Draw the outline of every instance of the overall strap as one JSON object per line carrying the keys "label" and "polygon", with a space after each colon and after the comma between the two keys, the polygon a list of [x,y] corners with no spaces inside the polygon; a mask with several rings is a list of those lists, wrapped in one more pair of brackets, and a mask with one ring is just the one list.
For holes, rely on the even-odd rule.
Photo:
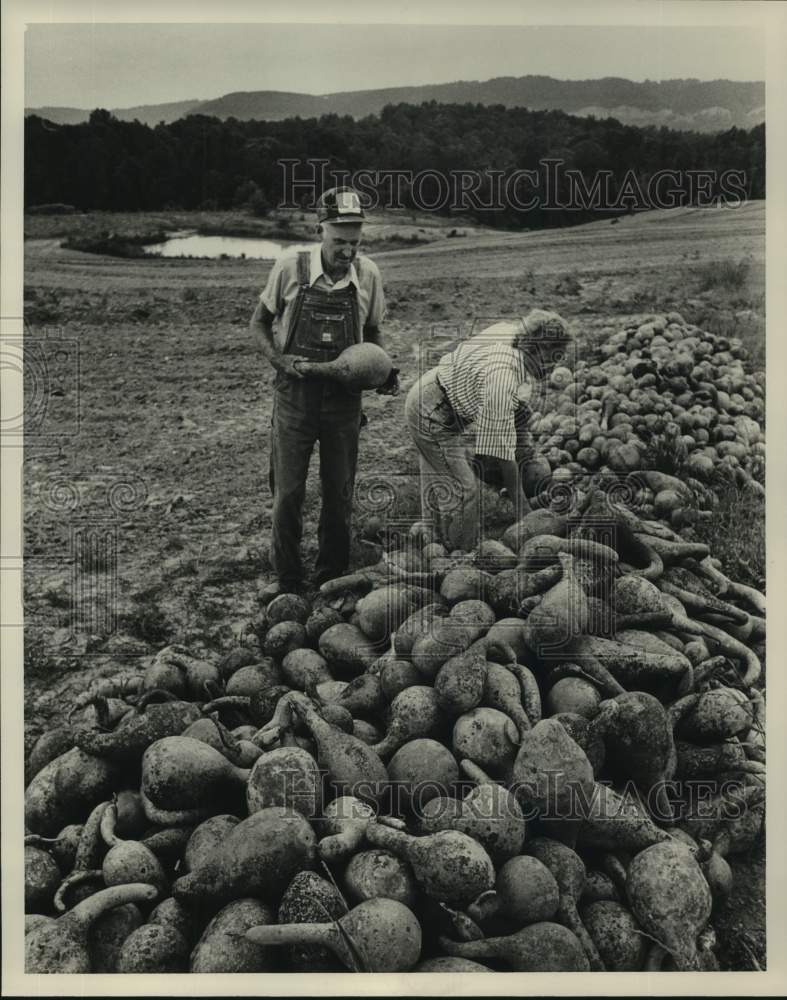
{"label": "overall strap", "polygon": [[297,276],[299,285],[303,288],[308,288],[310,285],[310,251],[299,251],[297,255]]}
{"label": "overall strap", "polygon": [[358,255],[353,264],[355,269],[359,284],[361,283],[367,269],[366,264],[366,259],[362,255]]}

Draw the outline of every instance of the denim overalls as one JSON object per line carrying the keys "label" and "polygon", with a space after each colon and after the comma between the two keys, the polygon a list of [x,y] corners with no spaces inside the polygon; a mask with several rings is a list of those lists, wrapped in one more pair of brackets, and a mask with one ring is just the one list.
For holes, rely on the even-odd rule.
{"label": "denim overalls", "polygon": [[[300,545],[303,529],[302,510],[311,455],[315,442],[319,441],[322,504],[318,528],[319,549],[315,569],[316,584],[345,572],[349,563],[353,490],[356,470],[362,394],[349,392],[333,382],[314,378],[292,379],[278,373],[274,383],[270,484],[274,499],[270,560],[284,590],[298,585],[303,579]],[[299,289],[283,352],[316,361],[332,361],[345,348],[362,340],[356,289],[353,284],[331,292],[309,286],[309,252],[301,252],[297,258]]]}

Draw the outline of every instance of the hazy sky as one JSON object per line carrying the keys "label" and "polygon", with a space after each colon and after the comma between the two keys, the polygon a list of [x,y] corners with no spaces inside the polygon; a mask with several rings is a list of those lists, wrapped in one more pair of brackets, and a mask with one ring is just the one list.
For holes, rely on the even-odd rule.
{"label": "hazy sky", "polygon": [[412,25],[163,24],[31,24],[27,26],[25,52],[25,106],[124,107],[196,98],[207,99],[242,90],[288,90],[315,94],[393,86],[540,74],[567,80],[619,76],[634,80],[678,78],[756,80],[765,79],[763,30],[739,27],[422,26]]}

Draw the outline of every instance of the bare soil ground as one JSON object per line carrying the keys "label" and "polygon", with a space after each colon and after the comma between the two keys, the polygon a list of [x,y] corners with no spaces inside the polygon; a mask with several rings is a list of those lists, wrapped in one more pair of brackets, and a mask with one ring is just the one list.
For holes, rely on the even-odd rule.
{"label": "bare soil ground", "polygon": [[[256,587],[269,577],[268,544],[271,502],[267,484],[271,375],[248,336],[247,323],[270,266],[253,260],[123,260],[60,249],[62,237],[109,231],[124,233],[232,224],[230,215],[158,213],[154,216],[95,215],[26,218],[25,291],[27,395],[25,450],[25,722],[28,747],[43,729],[55,723],[90,679],[135,664],[170,640],[217,652],[244,637],[257,611]],[[524,313],[534,306],[555,309],[573,323],[581,346],[618,327],[628,316],[674,310],[707,329],[742,337],[759,365],[764,364],[764,202],[733,208],[661,211],[564,230],[509,234],[427,219],[374,218],[372,253],[382,272],[389,305],[384,334],[401,373],[403,395],[431,359],[479,324]],[[378,512],[382,485],[396,494],[389,516],[411,521],[417,510],[417,465],[403,425],[403,399],[369,395],[364,404],[370,423],[362,433],[356,516]],[[737,860],[736,890],[716,921],[723,967],[745,970],[765,965],[764,857]],[[319,503],[318,482],[311,477],[305,507],[306,559],[313,557]],[[387,236],[410,241],[422,229],[429,243],[383,252]],[[490,494],[490,529],[503,526],[510,512]],[[290,226],[294,236],[304,236],[309,224],[297,215]],[[358,542],[355,561],[371,561],[375,554]],[[451,227],[468,235],[448,238]]]}

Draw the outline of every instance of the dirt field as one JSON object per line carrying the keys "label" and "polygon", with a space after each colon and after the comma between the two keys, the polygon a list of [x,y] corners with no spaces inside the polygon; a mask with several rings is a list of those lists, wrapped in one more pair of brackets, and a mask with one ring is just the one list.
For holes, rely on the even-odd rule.
{"label": "dirt field", "polygon": [[[55,719],[90,677],[132,664],[170,640],[213,651],[233,645],[247,631],[257,611],[256,588],[270,576],[267,549],[271,504],[267,483],[271,374],[251,342],[246,325],[270,265],[250,260],[123,260],[59,249],[61,236],[91,227],[118,231],[184,227],[183,217],[116,216],[28,217],[25,224],[28,422],[25,489],[26,731],[28,744]],[[477,231],[455,238],[431,230],[428,244],[372,253],[383,274],[389,308],[383,334],[401,372],[403,395],[418,375],[420,344],[439,355],[475,325],[524,313],[534,306],[555,309],[572,322],[581,346],[632,315],[675,310],[707,329],[742,337],[758,363],[764,362],[764,202],[735,209],[672,210],[556,231],[510,234]],[[364,404],[370,423],[362,433],[356,514],[376,512],[380,482],[395,487],[394,517],[411,520],[417,508],[416,460],[403,426],[403,399],[369,395]],[[764,861],[761,856],[738,864],[735,894],[716,923],[724,967],[750,969],[764,962]],[[313,557],[319,501],[316,479],[311,478],[306,502],[306,559]],[[377,219],[378,235],[413,236],[430,222]],[[491,529],[504,525],[508,512],[500,501],[492,501]],[[357,561],[375,557],[359,542]]]}

